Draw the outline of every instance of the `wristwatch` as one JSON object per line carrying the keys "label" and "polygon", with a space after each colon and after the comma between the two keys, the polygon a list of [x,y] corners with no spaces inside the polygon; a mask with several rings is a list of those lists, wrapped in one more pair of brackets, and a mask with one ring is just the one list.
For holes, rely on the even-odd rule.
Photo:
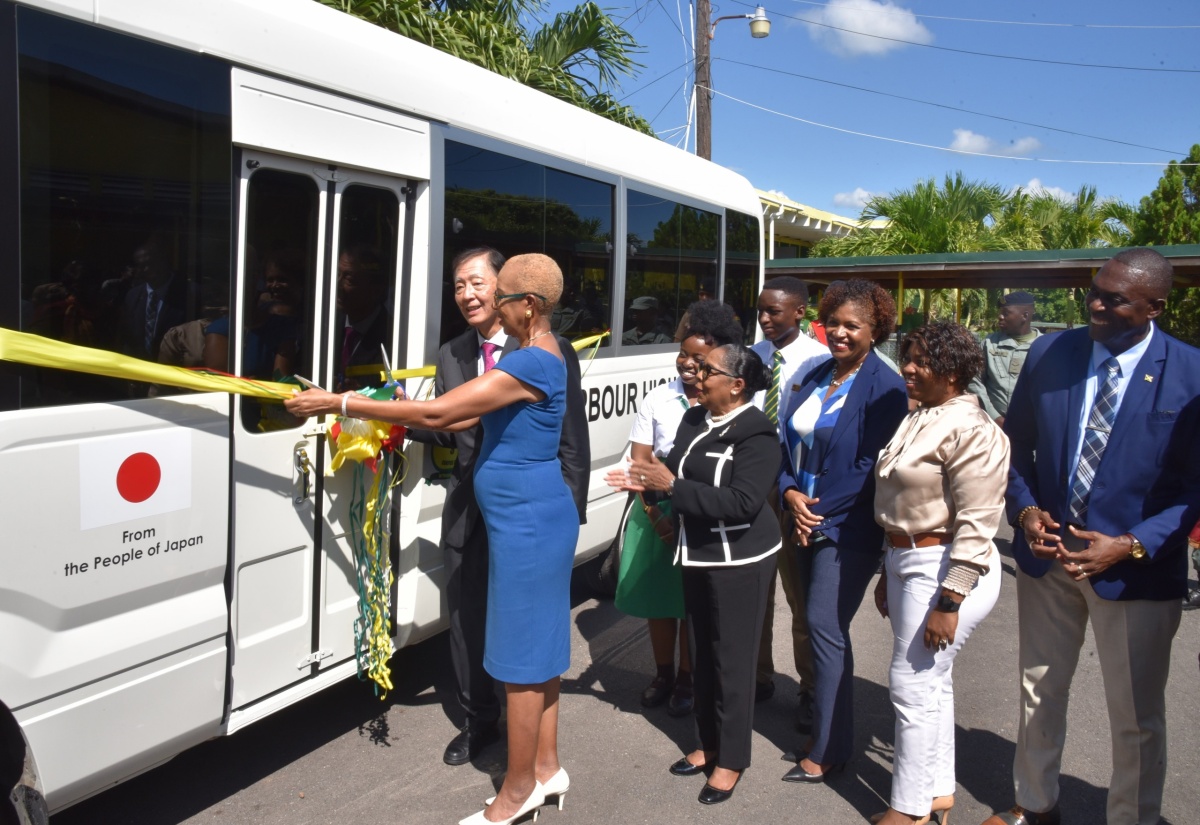
{"label": "wristwatch", "polygon": [[1131,534],[1126,534],[1131,541],[1131,547],[1128,555],[1135,561],[1144,561],[1149,557],[1145,547],[1136,537]]}
{"label": "wristwatch", "polygon": [[940,595],[934,607],[935,610],[946,613],[958,613],[962,603],[952,598],[943,592]]}

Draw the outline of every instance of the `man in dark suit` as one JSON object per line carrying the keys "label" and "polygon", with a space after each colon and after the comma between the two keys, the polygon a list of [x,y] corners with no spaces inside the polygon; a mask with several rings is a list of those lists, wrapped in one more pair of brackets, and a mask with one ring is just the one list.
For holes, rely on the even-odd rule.
{"label": "man in dark suit", "polygon": [[383,263],[377,250],[367,245],[355,245],[342,250],[338,259],[337,306],[344,318],[336,385],[338,393],[370,386],[381,386],[380,375],[382,369],[381,346],[391,351],[392,317],[386,306],[393,274]]}
{"label": "man in dark suit", "polygon": [[121,317],[122,350],[129,355],[156,362],[163,337],[168,330],[200,314],[199,290],[185,278],[174,273],[159,240],[151,238],[133,252],[133,266],[134,284],[124,296]]}
{"label": "man in dark suit", "polygon": [[1093,627],[1108,707],[1088,709],[1089,719],[1109,718],[1113,745],[1113,770],[1107,805],[1108,825],[1158,825],[1166,764],[1165,683],[1186,584],[1185,538],[1200,509],[1200,352],[1163,333],[1153,321],[1162,314],[1172,282],[1172,265],[1151,249],[1132,249],[1116,255],[1096,273],[1087,297],[1089,327],[1036,340],[1016,385],[1004,427],[1013,447],[1007,506],[1015,528],[1020,646],[1021,704],[1014,772],[1017,808],[990,817],[984,825],[1042,825],[1059,823],[1059,777],[1070,686],[1089,619]]}
{"label": "man in dark suit", "polygon": [[[467,720],[446,748],[443,757],[446,764],[461,765],[473,759],[481,749],[498,738],[497,722],[500,707],[492,679],[483,668],[488,571],[488,547],[485,525],[474,494],[473,475],[482,429],[481,425],[458,433],[412,433],[413,439],[458,449],[442,513],[442,537],[450,627],[451,658],[459,701]],[[493,303],[498,273],[505,260],[499,252],[486,246],[462,251],[452,262],[455,302],[470,328],[441,346],[436,363],[435,391],[438,396],[480,375],[522,343],[505,335]],[[559,456],[565,480],[575,501],[581,524],[585,520],[590,462],[590,449],[578,357],[568,341],[557,338],[567,367],[567,408],[562,427]]]}

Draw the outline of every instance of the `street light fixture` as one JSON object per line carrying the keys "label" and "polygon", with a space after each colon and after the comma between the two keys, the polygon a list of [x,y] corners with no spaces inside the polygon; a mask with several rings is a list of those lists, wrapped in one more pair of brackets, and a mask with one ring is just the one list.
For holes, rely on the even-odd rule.
{"label": "street light fixture", "polygon": [[697,0],[696,13],[696,32],[706,32],[707,36],[700,35],[695,43],[696,61],[695,91],[696,97],[696,152],[698,156],[711,160],[711,84],[710,41],[714,38],[717,24],[723,20],[748,19],[752,38],[760,39],[769,36],[771,24],[763,6],[758,6],[754,13],[722,16],[710,20],[711,14],[710,0]]}

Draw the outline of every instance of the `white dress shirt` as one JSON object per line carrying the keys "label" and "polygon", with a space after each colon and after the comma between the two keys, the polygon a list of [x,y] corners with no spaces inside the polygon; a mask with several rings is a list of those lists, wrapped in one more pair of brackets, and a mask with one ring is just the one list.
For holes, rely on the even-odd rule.
{"label": "white dress shirt", "polygon": [[[827,346],[801,333],[793,342],[780,349],[784,359],[781,364],[780,381],[779,415],[783,416],[787,408],[790,394],[793,390],[798,390],[803,379],[808,372],[832,357]],[[770,373],[773,359],[776,348],[773,342],[766,340],[753,344],[752,349],[759,355]],[[759,409],[764,409],[766,391],[759,391],[754,395],[753,402]]]}

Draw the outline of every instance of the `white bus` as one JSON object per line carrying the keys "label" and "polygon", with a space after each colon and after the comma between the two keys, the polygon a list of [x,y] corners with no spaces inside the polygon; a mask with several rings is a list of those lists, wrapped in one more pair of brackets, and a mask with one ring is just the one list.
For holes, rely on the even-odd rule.
{"label": "white bus", "polygon": [[[583,561],[611,542],[625,498],[603,486],[602,470],[619,460],[640,397],[673,374],[674,327],[702,287],[734,306],[750,331],[762,272],[760,205],[751,184],[733,172],[309,0],[0,0],[0,290],[0,327],[136,357],[261,377],[284,371],[334,386],[347,362],[337,263],[345,253],[384,272],[386,337],[396,369],[431,364],[439,344],[465,328],[450,296],[446,264],[460,250],[485,243],[507,254],[543,251],[561,263],[568,285],[555,323],[568,338],[612,329],[591,360],[583,353],[593,475],[578,557]],[[0,362],[0,710],[0,753],[25,769],[12,797],[31,822],[145,770],[202,741],[232,732],[355,672],[356,581],[350,552],[346,477],[324,475],[328,457],[321,423],[291,420],[276,406],[229,394],[187,392],[69,371]],[[407,475],[392,504],[394,645],[412,645],[445,627],[438,520],[444,492],[432,454],[411,444]]]}

